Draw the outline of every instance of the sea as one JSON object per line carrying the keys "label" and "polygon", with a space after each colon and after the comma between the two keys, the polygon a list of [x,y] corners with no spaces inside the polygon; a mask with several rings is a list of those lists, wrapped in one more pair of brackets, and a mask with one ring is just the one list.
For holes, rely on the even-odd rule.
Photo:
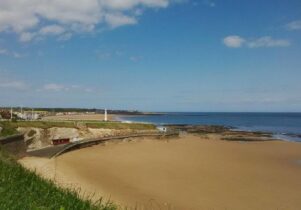
{"label": "sea", "polygon": [[228,126],[236,130],[251,131],[256,131],[267,132],[272,133],[274,138],[291,141],[301,142],[301,113],[242,113],[204,112],[167,112],[169,113],[164,113],[152,115],[147,115],[125,116],[120,117],[119,120],[127,122],[137,122],[152,123],[158,125],[178,124],[201,125],[215,125]]}

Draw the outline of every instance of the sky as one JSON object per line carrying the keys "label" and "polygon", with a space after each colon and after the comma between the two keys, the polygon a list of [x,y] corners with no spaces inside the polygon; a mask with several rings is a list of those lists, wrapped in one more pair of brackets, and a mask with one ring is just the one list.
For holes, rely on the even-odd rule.
{"label": "sky", "polygon": [[0,106],[57,107],[72,107],[122,109],[149,111],[185,111],[266,112],[301,112],[301,0],[295,0],[156,0],[0,0]]}

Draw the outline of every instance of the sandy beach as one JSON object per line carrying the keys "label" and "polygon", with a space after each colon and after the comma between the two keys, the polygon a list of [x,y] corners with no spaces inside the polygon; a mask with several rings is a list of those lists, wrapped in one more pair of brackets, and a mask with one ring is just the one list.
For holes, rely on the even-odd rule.
{"label": "sandy beach", "polygon": [[95,146],[67,153],[55,159],[48,159],[29,157],[24,158],[20,162],[28,168],[35,169],[44,176],[53,179],[62,186],[80,187],[82,192],[87,194],[95,192],[95,196],[102,196],[107,199],[109,198],[123,206],[134,207],[141,209],[175,209],[179,210],[220,209],[228,209],[235,210],[248,209],[252,210],[257,209],[268,210],[285,209],[296,210],[301,208],[301,143],[280,141],[250,142],[234,142],[218,140],[214,138],[206,139],[199,136],[186,135],[179,138],[166,140],[143,139],[139,140],[118,142]]}

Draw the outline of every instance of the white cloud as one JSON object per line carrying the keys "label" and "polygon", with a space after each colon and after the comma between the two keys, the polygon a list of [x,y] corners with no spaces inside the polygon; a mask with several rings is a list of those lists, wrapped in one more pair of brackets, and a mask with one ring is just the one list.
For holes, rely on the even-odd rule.
{"label": "white cloud", "polygon": [[132,17],[124,15],[121,13],[118,13],[114,14],[107,14],[105,17],[106,22],[113,28],[115,28],[124,25],[132,25],[137,23],[137,21],[135,17]]}
{"label": "white cloud", "polygon": [[76,85],[71,85],[71,88],[77,89],[81,87],[82,86]]}
{"label": "white cloud", "polygon": [[215,7],[216,5],[214,1],[212,0],[203,0],[203,4],[210,7]]}
{"label": "white cloud", "polygon": [[52,91],[56,92],[65,91],[71,91],[92,92],[93,90],[93,89],[88,87],[84,87],[80,85],[65,85],[54,83],[48,83],[50,84],[46,84],[41,88],[37,90],[39,91],[43,91],[41,90],[48,91]]}
{"label": "white cloud", "polygon": [[301,30],[301,20],[295,20],[297,21],[293,21],[289,23],[286,25],[287,29],[292,30]]}
{"label": "white cloud", "polygon": [[246,39],[242,37],[235,35],[230,35],[232,36],[228,36],[223,39],[223,43],[228,47],[235,48],[237,48],[245,46],[249,48],[271,47],[287,47],[291,45],[290,41],[285,39],[275,39],[269,36],[266,36],[255,39]]}
{"label": "white cloud", "polygon": [[137,24],[137,16],[141,15],[142,11],[148,8],[166,8],[170,3],[177,2],[182,2],[178,0],[25,0],[0,0],[0,32],[12,32],[19,35],[19,40],[23,42],[27,42],[33,39],[41,36],[52,35],[70,37],[74,33],[91,32],[98,26],[103,26],[107,25],[113,28],[125,25],[133,24]]}
{"label": "white cloud", "polygon": [[8,53],[8,51],[6,49],[0,48],[0,55],[7,55]]}
{"label": "white cloud", "polygon": [[93,91],[93,89],[89,88],[85,88],[84,91],[88,93],[94,92]]}
{"label": "white cloud", "polygon": [[72,33],[66,33],[58,37],[59,42],[60,41],[64,41],[68,40],[72,37]]}
{"label": "white cloud", "polygon": [[[10,90],[26,90],[30,88],[30,85],[27,83],[23,81],[16,78],[15,77],[12,73],[11,71],[0,68],[0,92],[6,92]],[[2,90],[6,89],[5,90],[5,91]]]}
{"label": "white cloud", "polygon": [[242,45],[245,41],[242,37],[235,35],[230,35],[232,36],[228,36],[223,39],[223,43],[228,47],[233,48],[238,48],[242,46]]}
{"label": "white cloud", "polygon": [[99,60],[107,60],[111,58],[112,57],[112,53],[110,52],[96,52],[96,55]]}
{"label": "white cloud", "polygon": [[97,50],[95,51],[96,57],[100,60],[108,60],[112,58],[122,57],[124,54],[125,53],[119,50],[111,51],[103,51],[100,49],[101,50]]}
{"label": "white cloud", "polygon": [[22,42],[28,42],[32,40],[34,38],[35,34],[36,33],[24,32],[25,33],[22,32],[19,36],[19,40]]}
{"label": "white cloud", "polygon": [[13,51],[11,55],[15,58],[21,58],[25,56],[25,55],[15,52],[14,53]]}
{"label": "white cloud", "polygon": [[52,83],[44,85],[43,89],[45,90],[52,91],[59,91],[68,90],[68,88],[67,88],[63,85]]}
{"label": "white cloud", "polygon": [[250,41],[247,43],[250,48],[268,47],[285,47],[290,46],[290,42],[289,40],[281,39],[273,39],[273,38],[269,36],[266,36]]}
{"label": "white cloud", "polygon": [[20,58],[25,56],[21,54],[16,52],[12,51],[2,48],[0,48],[0,55],[9,56],[16,58]]}
{"label": "white cloud", "polygon": [[62,26],[56,25],[47,25],[49,26],[42,27],[39,32],[39,34],[44,35],[57,35],[61,34],[65,32],[65,30]]}
{"label": "white cloud", "polygon": [[161,7],[167,7],[171,1],[169,0],[104,0],[100,2],[102,2],[104,7],[107,8],[115,10],[126,10],[131,9],[139,5],[147,7],[154,7],[152,8]]}
{"label": "white cloud", "polygon": [[21,81],[5,81],[7,82],[2,81],[1,83],[0,81],[0,88],[11,89],[22,90],[26,90],[28,87],[28,85]]}
{"label": "white cloud", "polygon": [[130,59],[131,61],[136,62],[140,61],[142,58],[141,56],[131,56]]}

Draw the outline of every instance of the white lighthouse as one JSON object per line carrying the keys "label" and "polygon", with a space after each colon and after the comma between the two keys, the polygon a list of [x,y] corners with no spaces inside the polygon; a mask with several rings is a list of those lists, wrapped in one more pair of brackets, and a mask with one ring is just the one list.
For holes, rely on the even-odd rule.
{"label": "white lighthouse", "polygon": [[104,121],[107,121],[107,109],[105,109],[104,114]]}

